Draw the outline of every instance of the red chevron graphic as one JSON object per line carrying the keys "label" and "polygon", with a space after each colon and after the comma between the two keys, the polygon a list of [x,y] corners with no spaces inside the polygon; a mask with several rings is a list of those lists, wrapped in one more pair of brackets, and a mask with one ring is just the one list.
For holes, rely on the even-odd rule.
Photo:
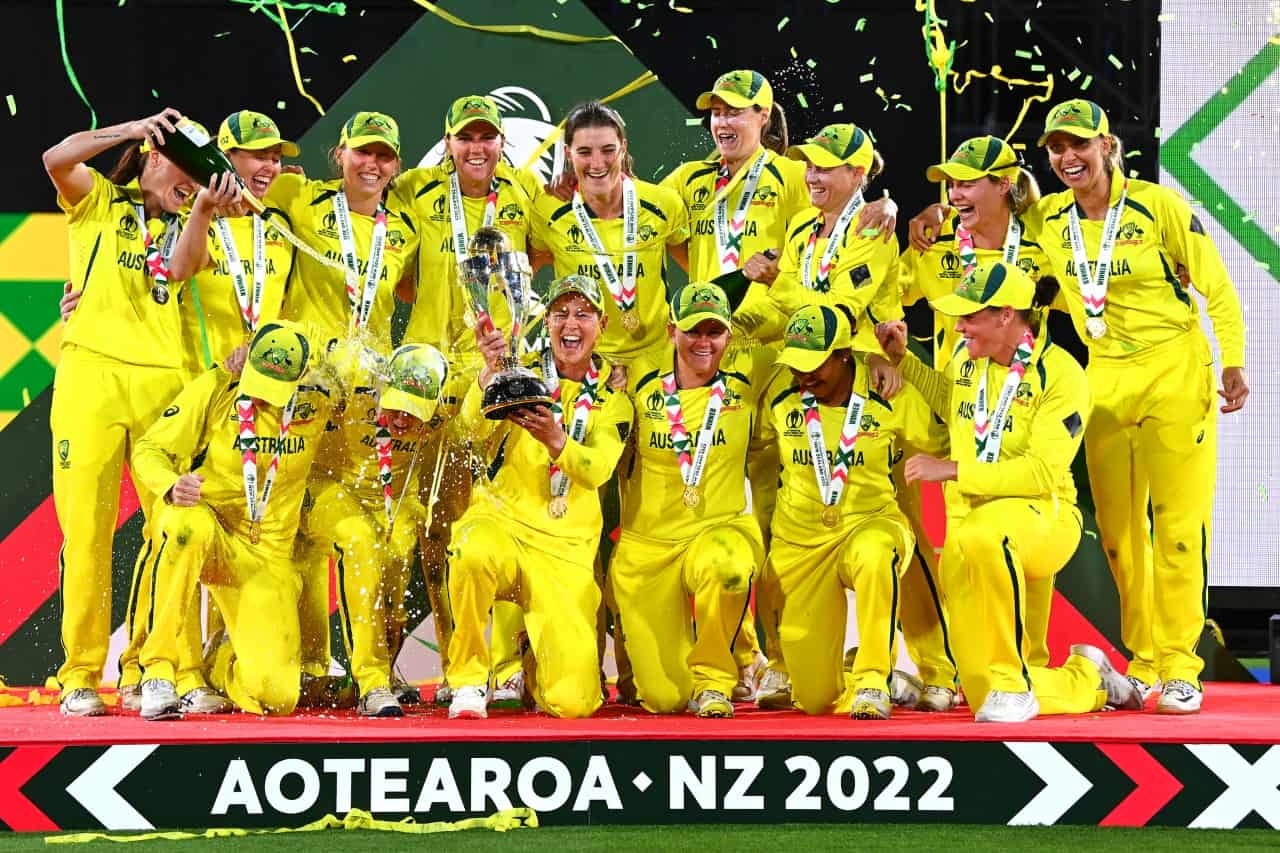
{"label": "red chevron graphic", "polygon": [[1100,822],[1100,826],[1144,826],[1183,789],[1183,784],[1177,779],[1142,747],[1137,744],[1101,744],[1097,747],[1138,786]]}
{"label": "red chevron graphic", "polygon": [[1106,297],[1092,297],[1082,294],[1082,300],[1086,306],[1100,310],[1106,305]]}
{"label": "red chevron graphic", "polygon": [[12,831],[55,831],[61,828],[22,793],[21,788],[42,769],[61,751],[62,747],[29,746],[15,748],[0,764],[0,818]]}

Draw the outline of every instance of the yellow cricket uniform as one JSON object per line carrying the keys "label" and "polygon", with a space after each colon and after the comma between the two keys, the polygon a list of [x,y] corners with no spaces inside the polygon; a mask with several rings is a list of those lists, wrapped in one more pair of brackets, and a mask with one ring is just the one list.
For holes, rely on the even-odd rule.
{"label": "yellow cricket uniform", "polygon": [[[98,688],[104,668],[112,626],[110,613],[112,546],[119,506],[120,482],[126,459],[133,468],[137,440],[183,386],[182,333],[178,292],[163,306],[152,299],[153,279],[146,273],[143,235],[136,212],[143,199],[137,181],[119,187],[92,169],[93,187],[75,205],[60,196],[57,203],[68,215],[71,278],[84,295],[64,328],[50,416],[53,451],[53,491],[64,542],[60,556],[61,636],[65,658],[57,676],[64,693],[81,688]],[[134,475],[140,502],[149,523],[154,494]],[[136,656],[122,659],[123,683],[138,682]],[[158,246],[162,243],[166,222],[151,218],[144,224]],[[188,651],[198,656],[200,638],[197,632]]]}
{"label": "yellow cricket uniform", "polygon": [[[785,326],[786,320],[794,311],[807,304],[845,305],[855,317],[854,348],[866,352],[879,352],[874,330],[877,323],[898,319],[903,315],[898,280],[898,248],[896,238],[887,244],[880,235],[864,236],[856,231],[856,221],[850,223],[833,258],[828,280],[830,290],[822,292],[804,287],[802,267],[809,239],[819,215],[818,208],[810,207],[789,221],[787,242],[779,266],[779,277],[769,289],[768,296],[779,317],[778,334]],[[829,237],[819,237],[809,259],[811,281],[817,281],[820,262],[827,248]]]}
{"label": "yellow cricket uniform", "polygon": [[[182,315],[187,370],[194,376],[215,364],[221,364],[234,349],[248,342],[250,334],[242,317],[227,258],[216,224],[210,224],[208,250],[212,266],[196,273],[186,297]],[[279,217],[287,227],[293,225],[281,210],[268,210],[264,233],[264,252],[265,272],[258,325],[275,320],[279,317],[296,249],[269,225],[271,217]],[[253,258],[254,232],[252,215],[226,218],[244,274],[246,287],[252,295],[254,283]]]}
{"label": "yellow cricket uniform", "polygon": [[[756,254],[771,248],[780,254],[786,243],[787,222],[810,205],[804,178],[806,164],[761,148],[766,160],[747,210],[737,267]],[[722,274],[715,222],[715,207],[720,197],[715,191],[720,165],[720,158],[714,154],[704,160],[684,163],[666,176],[661,183],[680,194],[689,215],[688,272],[690,281],[711,281]],[[754,282],[734,314],[735,343],[753,339],[766,342],[780,338],[786,317],[780,323],[767,298],[768,286]],[[731,177],[722,194],[727,199],[726,218],[730,219],[741,201],[747,177],[757,155],[753,156]]]}
{"label": "yellow cricket uniform", "polygon": [[[533,436],[507,420],[486,420],[480,410],[483,389],[473,382],[463,404],[459,422],[474,435],[486,470],[450,544],[449,591],[455,621],[447,678],[453,687],[486,685],[490,675],[490,654],[483,635],[488,612],[496,599],[512,601],[520,606],[538,667],[532,695],[541,709],[560,717],[589,717],[600,705],[599,664],[596,646],[596,619],[601,596],[592,571],[603,522],[598,491],[612,476],[634,416],[628,396],[607,388],[609,366],[601,360],[599,383],[581,442],[569,437],[555,462],[570,480],[564,515],[553,517],[549,450]],[[570,424],[582,383],[562,378],[559,384],[566,427]]]}
{"label": "yellow cricket uniform", "polygon": [[260,542],[251,545],[244,488],[236,402],[240,381],[221,368],[212,368],[186,387],[139,443],[134,471],[152,493],[163,496],[199,460],[194,472],[204,477],[200,502],[194,508],[159,504],[151,569],[156,591],[148,617],[151,628],[140,657],[147,678],[174,680],[178,653],[175,642],[197,582],[206,584],[224,617],[236,656],[225,684],[228,696],[242,709],[258,714],[291,712],[297,702],[301,664],[298,613],[301,579],[292,556],[307,479],[333,404],[329,388],[311,383],[310,372],[299,385],[292,423],[287,436],[280,440],[280,410],[260,403],[256,406],[257,463],[260,489],[274,455],[279,453],[279,467],[262,522]]}
{"label": "yellow cricket uniform", "polygon": [[[300,251],[295,258],[281,314],[284,319],[299,322],[320,336],[317,347],[333,338],[346,337],[353,311],[342,273],[318,262]],[[343,264],[341,242],[332,199],[342,187],[342,180],[308,180],[299,175],[286,173],[278,176],[269,188],[266,203],[283,211],[297,236],[332,260]],[[382,266],[368,325],[377,343],[389,345],[391,317],[395,306],[394,289],[416,257],[419,237],[417,225],[412,213],[397,193],[390,193],[386,201],[387,225]],[[350,215],[359,267],[357,279],[358,290],[364,290],[375,218],[351,211]]]}
{"label": "yellow cricket uniform", "polygon": [[[534,201],[533,246],[551,251],[556,275],[580,274],[597,280],[603,293],[608,324],[597,342],[596,352],[615,364],[628,364],[642,354],[665,347],[668,311],[666,281],[667,246],[680,244],[688,240],[688,219],[684,204],[673,189],[635,179],[639,207],[636,252],[636,308],[639,326],[633,331],[627,330],[604,277],[573,212],[572,204],[540,191]],[[623,218],[601,220],[587,207],[588,215],[621,278],[624,253]]]}
{"label": "yellow cricket uniform", "polygon": [[[1177,192],[1145,181],[1130,179],[1111,262],[1105,313],[1106,335],[1091,340],[1084,329],[1084,308],[1068,231],[1069,211],[1074,202],[1070,191],[1047,196],[1037,206],[1043,220],[1040,241],[1063,288],[1073,321],[1090,350],[1088,377],[1096,402],[1091,427],[1085,438],[1086,456],[1100,533],[1120,592],[1122,640],[1133,656],[1128,673],[1148,683],[1178,679],[1196,684],[1204,662],[1194,653],[1206,618],[1208,556],[1216,465],[1216,384],[1211,347],[1201,329],[1197,305],[1175,275],[1178,264],[1185,266],[1196,289],[1205,297],[1224,366],[1244,366],[1244,325],[1239,298],[1218,252],[1192,209]],[[1081,218],[1080,226],[1088,256],[1096,265],[1104,222]],[[1112,179],[1110,205],[1118,202],[1124,183],[1123,177]],[[1157,508],[1148,526],[1148,503]]]}
{"label": "yellow cricket uniform", "polygon": [[[866,366],[856,362],[852,391],[865,400],[834,528],[821,521],[824,505],[817,485],[801,393],[790,370],[778,370],[766,394],[769,413],[761,418],[761,438],[777,442],[781,461],[781,484],[773,517],[769,560],[782,588],[783,604],[779,631],[797,706],[809,713],[850,713],[857,689],[887,690],[894,661],[901,577],[915,547],[908,521],[896,505],[896,486],[890,475],[908,436],[915,447],[930,451],[941,444],[942,428],[917,390],[908,385],[890,403],[869,390]],[[816,405],[831,470],[848,406]],[[855,591],[859,646],[850,678],[844,677],[843,654],[847,609],[846,589]]]}
{"label": "yellow cricket uniform", "polygon": [[[685,487],[672,443],[662,376],[675,368],[671,350],[639,359],[629,368],[628,391],[636,410],[635,452],[621,482],[621,533],[609,569],[622,618],[639,696],[645,708],[656,713],[678,712],[704,690],[715,690],[729,697],[738,679],[734,651],[739,639],[753,579],[764,558],[760,525],[746,512],[745,465],[759,403],[777,354],[767,348],[748,348],[726,353],[720,371],[727,389],[699,486],[702,495],[696,507],[687,507],[682,498]],[[693,453],[714,384],[677,391]],[[693,612],[697,613],[696,639],[693,628]]]}
{"label": "yellow cricket uniform", "polygon": [[951,455],[958,467],[946,541],[940,565],[943,592],[948,612],[963,613],[966,625],[983,626],[982,631],[955,631],[950,637],[962,687],[972,710],[981,708],[989,691],[1035,692],[1042,714],[1078,713],[1101,709],[1106,700],[1094,665],[1073,655],[1063,667],[1051,669],[1028,662],[1027,587],[1031,580],[1050,577],[1066,564],[1080,541],[1082,525],[1071,468],[1091,407],[1089,388],[1078,362],[1040,333],[1006,418],[997,461],[988,464],[977,460],[973,413],[983,370],[989,397],[994,402],[1003,386],[1008,368],[988,359],[972,362],[962,346],[942,372],[929,368],[909,353],[902,363],[904,377],[919,388],[932,408],[948,422]]}

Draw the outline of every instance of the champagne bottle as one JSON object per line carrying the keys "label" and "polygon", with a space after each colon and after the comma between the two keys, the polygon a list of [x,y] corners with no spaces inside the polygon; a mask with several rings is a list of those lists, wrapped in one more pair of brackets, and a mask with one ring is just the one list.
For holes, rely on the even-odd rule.
{"label": "champagne bottle", "polygon": [[[235,173],[235,169],[229,159],[212,138],[199,127],[184,117],[176,123],[176,133],[165,134],[165,141],[157,149],[199,184],[207,187],[215,174],[227,172]],[[249,192],[237,175],[236,181],[240,183],[244,201],[256,212],[263,213],[265,208],[261,200]]]}
{"label": "champagne bottle", "polygon": [[[731,311],[736,311],[743,301],[753,281],[749,279],[743,269],[737,269],[721,275],[713,280],[725,293],[728,299]],[[777,260],[777,253],[772,249],[768,249],[762,253],[771,260]]]}

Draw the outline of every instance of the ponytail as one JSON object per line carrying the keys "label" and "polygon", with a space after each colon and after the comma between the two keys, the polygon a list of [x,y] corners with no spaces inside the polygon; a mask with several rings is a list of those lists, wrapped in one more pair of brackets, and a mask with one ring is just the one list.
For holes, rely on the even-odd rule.
{"label": "ponytail", "polygon": [[[1033,175],[1026,168],[1019,168],[1017,175],[1011,182],[1007,200],[1014,214],[1020,216],[1037,203],[1041,197],[1041,192],[1037,182]],[[992,175],[991,180],[995,181],[1000,180]]]}
{"label": "ponytail", "polygon": [[141,150],[141,141],[133,143],[126,147],[107,177],[110,182],[117,185],[125,185],[139,178],[144,170],[147,157]]}
{"label": "ponytail", "polygon": [[862,186],[860,189],[864,191],[871,183],[883,173],[885,166],[885,162],[878,149],[872,149],[872,162],[867,168],[864,175]]}
{"label": "ponytail", "polygon": [[1106,157],[1106,166],[1110,172],[1120,171],[1123,172],[1123,161],[1124,157],[1123,144],[1119,137],[1111,134],[1108,138],[1111,144],[1110,150]]}
{"label": "ponytail", "polygon": [[1043,314],[1050,308],[1060,292],[1060,284],[1057,277],[1046,275],[1037,280],[1031,308],[1020,310],[1016,312],[1020,318],[1030,326],[1043,325]]}
{"label": "ponytail", "polygon": [[771,107],[768,120],[762,132],[761,141],[763,146],[777,154],[785,156],[789,142],[787,123],[784,110],[776,101]]}

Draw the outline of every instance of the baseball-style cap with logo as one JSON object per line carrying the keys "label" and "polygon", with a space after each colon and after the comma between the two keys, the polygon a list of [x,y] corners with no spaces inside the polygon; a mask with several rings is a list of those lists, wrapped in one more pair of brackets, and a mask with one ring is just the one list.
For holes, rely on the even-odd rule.
{"label": "baseball-style cap with logo", "polygon": [[808,139],[806,143],[788,148],[787,155],[791,159],[808,161],[821,168],[831,168],[844,165],[867,168],[873,163],[873,146],[869,136],[853,124],[832,124],[821,129],[817,135]]}
{"label": "baseball-style cap with logo", "polygon": [[778,363],[803,373],[813,372],[825,362],[832,352],[852,347],[852,333],[848,319],[842,312],[828,306],[811,304],[800,308],[790,316],[783,337],[783,348],[778,358]]}
{"label": "baseball-style cap with logo", "polygon": [[445,114],[445,134],[451,136],[456,134],[473,122],[482,121],[492,125],[502,134],[503,129],[500,111],[497,105],[490,97],[483,95],[469,95],[456,99]]}
{"label": "baseball-style cap with logo", "polygon": [[1044,132],[1040,137],[1037,144],[1043,147],[1051,134],[1060,131],[1080,138],[1089,139],[1097,136],[1110,134],[1109,122],[1105,113],[1099,105],[1086,99],[1072,99],[1057,105],[1050,111],[1045,123]]}
{"label": "baseball-style cap with logo", "polygon": [[550,284],[545,302],[549,310],[559,298],[568,294],[578,294],[584,297],[600,314],[604,314],[604,304],[601,291],[598,283],[595,279],[576,274],[570,274],[555,280]]}
{"label": "baseball-style cap with logo", "polygon": [[411,344],[400,345],[393,353],[388,366],[388,381],[381,393],[380,405],[383,410],[406,412],[425,422],[431,419],[439,402],[448,373],[448,363],[436,347],[427,344]]}
{"label": "baseball-style cap with logo", "polygon": [[732,107],[741,109],[756,105],[766,112],[771,110],[773,103],[772,89],[766,78],[758,72],[750,70],[734,70],[726,73],[717,78],[711,90],[703,93],[698,97],[696,105],[699,110],[711,109],[712,98],[719,98]]}
{"label": "baseball-style cap with logo", "polygon": [[398,158],[400,154],[400,136],[397,122],[391,117],[383,113],[363,111],[354,114],[342,127],[339,143],[349,148],[357,148],[373,143],[382,143],[392,148]]}
{"label": "baseball-style cap with logo", "polygon": [[680,330],[688,332],[707,319],[715,320],[727,328],[731,326],[731,318],[732,312],[729,300],[724,291],[716,284],[705,282],[687,284],[678,290],[673,296],[670,303],[670,319]]}
{"label": "baseball-style cap with logo", "polygon": [[239,110],[229,115],[220,126],[217,141],[219,149],[226,151],[234,149],[261,150],[281,145],[283,157],[297,157],[300,152],[296,143],[283,139],[276,123],[265,114],[249,110]]}
{"label": "baseball-style cap with logo", "polygon": [[928,167],[926,175],[929,181],[944,182],[950,179],[961,181],[973,181],[985,176],[1014,177],[1021,165],[1018,155],[1011,146],[997,137],[987,135],[969,139],[961,143],[946,162]]}
{"label": "baseball-style cap with logo", "polygon": [[[199,122],[184,116],[175,125],[178,131],[183,133],[198,146],[206,144],[210,138],[207,128]],[[153,150],[149,142],[143,141],[139,148],[140,153],[146,154]]]}
{"label": "baseball-style cap with logo", "polygon": [[980,264],[964,277],[953,293],[944,295],[932,302],[932,308],[945,315],[956,317],[967,316],[989,307],[1009,307],[1019,310],[1031,308],[1035,294],[1035,285],[1027,275],[1015,265],[1009,265],[999,261]]}
{"label": "baseball-style cap with logo", "polygon": [[308,365],[310,346],[300,327],[293,323],[282,321],[263,325],[253,339],[240,380],[240,393],[277,406],[284,406],[293,394]]}

